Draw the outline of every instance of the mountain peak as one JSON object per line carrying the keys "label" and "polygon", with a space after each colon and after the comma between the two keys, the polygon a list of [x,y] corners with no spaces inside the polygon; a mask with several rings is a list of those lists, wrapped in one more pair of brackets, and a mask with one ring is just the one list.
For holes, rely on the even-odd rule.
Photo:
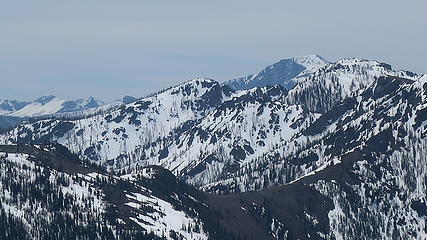
{"label": "mountain peak", "polygon": [[218,82],[213,79],[209,78],[202,77],[200,78],[196,78],[189,80],[188,81],[183,83],[184,85],[187,84],[192,84],[209,83],[216,83]]}
{"label": "mountain peak", "polygon": [[[193,92],[193,94],[197,92],[200,93],[204,92],[209,89],[210,89],[214,86],[219,84],[218,82],[212,79],[208,78],[196,78],[192,79],[177,85],[168,89],[167,90],[174,94],[178,91],[184,91],[186,95],[192,95],[189,93],[196,89],[196,92]],[[182,90],[177,90],[180,89]]]}
{"label": "mountain peak", "polygon": [[49,102],[56,98],[54,95],[48,95],[40,97],[33,101],[36,103],[39,103],[43,105],[44,105]]}
{"label": "mountain peak", "polygon": [[299,56],[292,58],[293,61],[304,66],[308,69],[313,67],[317,67],[326,65],[331,63],[321,56],[316,54],[310,54],[312,55],[300,56]]}
{"label": "mountain peak", "polygon": [[105,104],[101,101],[91,96],[86,99],[82,99],[81,104],[80,104],[82,108],[91,108],[98,107]]}
{"label": "mountain peak", "polygon": [[126,95],[127,96],[123,96],[119,101],[123,102],[124,104],[128,104],[133,102],[137,100],[138,99],[132,96]]}
{"label": "mountain peak", "polygon": [[281,60],[264,68],[260,72],[243,77],[231,80],[223,83],[235,90],[246,90],[255,87],[261,87],[275,85],[281,85],[288,89],[290,89],[294,87],[296,83],[296,78],[303,77],[329,64],[329,62],[319,55],[312,54],[314,55],[300,56]]}

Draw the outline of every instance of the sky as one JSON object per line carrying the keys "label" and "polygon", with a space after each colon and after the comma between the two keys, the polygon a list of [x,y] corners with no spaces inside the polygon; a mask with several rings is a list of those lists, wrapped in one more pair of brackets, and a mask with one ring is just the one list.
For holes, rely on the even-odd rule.
{"label": "sky", "polygon": [[105,101],[112,101],[126,95],[140,97],[164,88],[198,77],[207,77],[223,81],[253,73],[281,59],[317,53],[330,61],[348,57],[367,58],[389,63],[396,69],[410,70],[422,74],[427,73],[427,0],[365,0],[353,1],[331,0],[301,0],[297,1],[271,0],[266,1],[240,0],[191,1],[105,0],[76,0],[70,1],[48,0],[20,0],[12,1],[0,0],[0,99],[32,100],[38,97],[51,94],[67,99],[73,99],[93,96]]}

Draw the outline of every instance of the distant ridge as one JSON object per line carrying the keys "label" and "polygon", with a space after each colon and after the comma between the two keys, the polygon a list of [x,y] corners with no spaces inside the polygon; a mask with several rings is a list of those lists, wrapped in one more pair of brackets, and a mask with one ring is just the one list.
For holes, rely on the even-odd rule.
{"label": "distant ridge", "polygon": [[266,67],[257,73],[249,75],[248,76],[230,80],[222,84],[227,85],[235,90],[246,90],[255,87],[260,87],[278,85],[283,85],[285,88],[290,89],[297,83],[297,79],[308,75],[329,64],[329,62],[319,55],[309,55],[305,56],[302,56],[281,60],[273,64]]}

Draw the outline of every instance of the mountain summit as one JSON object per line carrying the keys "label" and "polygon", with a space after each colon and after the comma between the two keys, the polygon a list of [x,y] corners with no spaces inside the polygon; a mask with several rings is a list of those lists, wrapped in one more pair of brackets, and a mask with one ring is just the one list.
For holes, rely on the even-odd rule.
{"label": "mountain summit", "polygon": [[290,89],[295,86],[297,78],[306,76],[329,64],[329,62],[319,55],[308,55],[306,56],[301,56],[288,59],[284,59],[274,64],[267,66],[258,73],[249,75],[248,76],[230,80],[224,83],[235,90],[244,90],[256,87],[260,87],[278,85],[283,85],[285,88]]}

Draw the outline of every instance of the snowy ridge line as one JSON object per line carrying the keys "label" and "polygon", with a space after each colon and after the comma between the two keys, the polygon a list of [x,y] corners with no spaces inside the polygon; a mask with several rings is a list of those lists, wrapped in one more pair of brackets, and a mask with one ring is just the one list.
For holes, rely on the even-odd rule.
{"label": "snowy ridge line", "polygon": [[44,120],[68,120],[72,121],[75,120],[79,120],[105,114],[111,111],[113,111],[120,108],[121,107],[125,106],[125,104],[120,102],[116,102],[114,103],[94,108],[76,111],[70,112],[57,113],[46,115],[31,117],[25,122],[31,123]]}
{"label": "snowy ridge line", "polygon": [[[71,120],[69,121],[79,120],[105,114],[125,106],[129,105],[121,102],[113,102],[113,103],[93,108],[75,111],[49,114],[38,116],[29,117],[27,121],[24,121],[24,123],[31,123],[43,120]],[[215,81],[208,78],[194,78],[196,79],[191,79],[173,86],[166,88],[160,90],[135,99],[134,101],[129,104],[155,96],[165,92],[169,90],[186,84],[196,80],[210,80]]]}
{"label": "snowy ridge line", "polygon": [[171,87],[164,88],[152,93],[150,93],[140,98],[138,98],[138,100],[142,100],[148,98],[150,98],[154,96],[158,95],[174,88],[176,88],[185,85],[194,81],[214,81],[214,82],[216,81],[210,78],[201,77],[199,78],[195,78],[179,83],[175,85],[169,86]]}
{"label": "snowy ridge line", "polygon": [[19,108],[14,111],[8,113],[7,116],[22,117],[22,118],[29,117],[54,114],[55,113],[59,113],[77,111],[93,108],[105,105],[105,103],[92,97],[86,99],[68,100],[62,99],[52,95],[41,97]]}

